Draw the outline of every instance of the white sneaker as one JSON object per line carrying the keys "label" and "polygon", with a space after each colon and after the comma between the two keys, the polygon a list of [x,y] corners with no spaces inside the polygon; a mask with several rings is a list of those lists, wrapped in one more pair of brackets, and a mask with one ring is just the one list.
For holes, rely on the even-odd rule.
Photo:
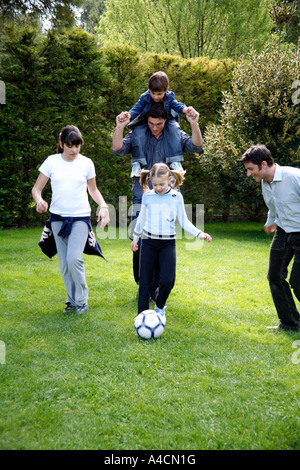
{"label": "white sneaker", "polygon": [[85,314],[88,310],[88,304],[85,304],[81,306],[76,306],[76,313],[79,314]]}
{"label": "white sneaker", "polygon": [[166,307],[165,306],[161,309],[155,305],[154,309],[156,313],[158,313],[161,317],[162,322],[165,326],[166,321],[166,317],[165,312]]}
{"label": "white sneaker", "polygon": [[184,170],[180,162],[173,162],[170,166],[170,168],[176,171],[184,172]]}
{"label": "white sneaker", "polygon": [[141,167],[140,163],[136,162],[134,162],[132,166],[131,177],[139,177],[141,173]]}

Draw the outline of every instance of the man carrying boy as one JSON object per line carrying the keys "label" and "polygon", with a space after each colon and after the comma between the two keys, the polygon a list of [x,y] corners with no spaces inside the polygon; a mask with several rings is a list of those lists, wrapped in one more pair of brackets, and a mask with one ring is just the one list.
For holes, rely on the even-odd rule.
{"label": "man carrying boy", "polygon": [[[144,128],[143,143],[146,162],[145,168],[150,170],[155,163],[166,162],[166,157],[164,143],[164,135],[167,116],[162,103],[157,103],[149,109],[146,118],[146,127]],[[122,156],[132,153],[135,129],[127,134],[124,139],[124,130],[130,120],[130,116],[126,115],[126,119],[120,120],[118,115],[116,119],[116,126],[112,142],[112,150],[115,155]],[[187,119],[191,127],[192,135],[191,137],[181,130],[179,130],[180,140],[180,152],[193,153],[198,153],[201,151],[203,142],[200,128],[198,123],[199,115],[195,110],[195,118],[187,114]],[[136,219],[138,216],[143,192],[139,182],[139,177],[135,176],[132,179],[133,207],[134,213],[132,219],[132,231],[133,231]],[[139,262],[138,256],[138,252],[133,254],[133,268],[135,281],[138,283]]]}
{"label": "man carrying boy", "polygon": [[[268,276],[269,285],[279,320],[278,330],[300,330],[300,316],[295,304],[290,285],[296,297],[300,302],[300,169],[286,166],[281,166],[274,162],[270,152],[264,145],[254,145],[247,150],[240,160],[244,165],[247,171],[247,176],[251,177],[257,182],[261,183],[264,200],[269,210],[267,220],[264,228],[267,234],[275,233],[270,250]],[[293,265],[288,284],[286,280],[288,272],[288,266],[294,257]]]}
{"label": "man carrying boy", "polygon": [[148,90],[141,95],[137,103],[128,111],[119,114],[118,119],[121,122],[130,118],[129,129],[137,129],[133,135],[132,169],[131,176],[140,176],[141,168],[147,165],[146,158],[143,149],[144,128],[146,124],[146,116],[152,105],[159,102],[163,105],[167,118],[164,128],[164,141],[166,162],[172,170],[183,171],[181,163],[183,159],[181,149],[179,119],[178,114],[184,114],[193,117],[197,116],[194,107],[188,107],[183,103],[176,101],[174,92],[169,90],[169,78],[165,72],[159,71],[151,75],[148,82]]}

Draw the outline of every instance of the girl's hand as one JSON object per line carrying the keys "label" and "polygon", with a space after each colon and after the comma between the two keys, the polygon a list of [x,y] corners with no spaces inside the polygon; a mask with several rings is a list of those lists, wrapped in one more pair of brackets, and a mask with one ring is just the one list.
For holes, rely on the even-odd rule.
{"label": "girl's hand", "polygon": [[276,228],[276,224],[272,224],[271,226],[267,226],[266,223],[264,227],[265,233],[270,234],[275,232]]}
{"label": "girl's hand", "polygon": [[99,209],[98,217],[97,221],[98,223],[101,221],[100,227],[103,228],[104,228],[108,225],[110,221],[108,208],[104,207]]}
{"label": "girl's hand", "polygon": [[48,208],[48,203],[42,199],[36,204],[36,210],[38,213],[42,213],[47,212]]}
{"label": "girl's hand", "polygon": [[208,234],[203,232],[201,232],[199,236],[199,238],[205,240],[209,243],[212,241],[212,237]]}
{"label": "girl's hand", "polygon": [[134,238],[131,243],[131,248],[133,252],[136,252],[138,249],[138,240],[140,239]]}

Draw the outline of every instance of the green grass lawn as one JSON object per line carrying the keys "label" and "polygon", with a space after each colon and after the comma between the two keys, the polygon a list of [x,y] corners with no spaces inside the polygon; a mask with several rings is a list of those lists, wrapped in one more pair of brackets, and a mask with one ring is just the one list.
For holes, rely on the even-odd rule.
{"label": "green grass lawn", "polygon": [[264,234],[262,224],[211,224],[204,229],[213,236],[213,243],[192,251],[184,238],[177,241],[177,281],[167,303],[167,321],[165,331],[159,339],[147,341],[138,338],[133,327],[137,304],[136,297],[137,288],[132,275],[132,256],[128,240],[102,240],[101,245],[108,262],[93,256],[85,256],[87,280],[89,288],[89,312],[83,316],[62,313],[66,296],[60,275],[57,256],[50,261],[37,246],[42,229],[20,229],[0,232],[1,266],[1,280],[0,339],[6,346],[5,362],[0,365],[0,449],[110,449],[127,450],[268,449],[299,449],[299,376],[300,366],[297,351],[300,333],[269,331],[265,326],[278,324],[266,277],[270,237]]}

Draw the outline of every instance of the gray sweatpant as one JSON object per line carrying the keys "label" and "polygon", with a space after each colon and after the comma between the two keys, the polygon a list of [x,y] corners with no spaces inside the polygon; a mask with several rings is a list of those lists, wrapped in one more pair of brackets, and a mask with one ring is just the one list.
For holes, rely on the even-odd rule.
{"label": "gray sweatpant", "polygon": [[88,225],[82,221],[73,221],[71,233],[64,238],[58,235],[62,225],[62,222],[58,221],[59,222],[51,222],[51,225],[56,244],[62,278],[67,292],[67,302],[70,302],[74,306],[81,306],[88,303],[88,288],[86,283],[84,262],[83,257],[83,252],[88,236]]}

